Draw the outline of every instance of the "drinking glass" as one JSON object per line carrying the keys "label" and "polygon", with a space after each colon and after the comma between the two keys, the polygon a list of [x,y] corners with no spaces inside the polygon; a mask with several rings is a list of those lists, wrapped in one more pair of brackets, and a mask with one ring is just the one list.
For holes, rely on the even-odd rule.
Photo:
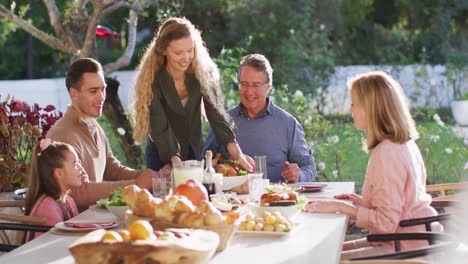
{"label": "drinking glass", "polygon": [[213,174],[213,181],[215,185],[215,193],[220,193],[222,192],[223,180],[223,174],[221,173],[217,173]]}
{"label": "drinking glass", "polygon": [[263,179],[267,179],[267,169],[266,156],[255,156],[254,159],[256,166],[256,172],[261,173],[263,173]]}
{"label": "drinking glass", "polygon": [[203,182],[204,173],[203,169],[204,165],[204,161],[192,160],[184,161],[173,163],[173,168],[172,172],[173,174],[173,178],[174,188],[190,179],[194,179],[201,183]]}
{"label": "drinking glass", "polygon": [[156,197],[162,198],[166,196],[168,193],[168,189],[167,178],[165,177],[154,177],[153,179],[152,177],[153,192],[153,196]]}
{"label": "drinking glass", "polygon": [[250,202],[255,202],[259,201],[262,193],[263,188],[262,173],[249,173],[248,176],[249,194],[249,198],[248,198]]}

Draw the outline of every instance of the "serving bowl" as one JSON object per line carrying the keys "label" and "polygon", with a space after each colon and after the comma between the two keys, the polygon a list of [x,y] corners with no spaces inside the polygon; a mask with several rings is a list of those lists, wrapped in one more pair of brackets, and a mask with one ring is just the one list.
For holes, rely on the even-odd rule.
{"label": "serving bowl", "polygon": [[283,216],[287,218],[291,219],[297,215],[300,211],[300,210],[296,205],[282,206],[265,206],[257,204],[250,203],[248,205],[251,212],[258,216],[262,216],[265,211],[271,212],[271,213],[276,211],[280,213]]}
{"label": "serving bowl", "polygon": [[223,185],[222,189],[225,190],[230,190],[235,187],[239,186],[243,184],[247,181],[248,181],[248,176],[246,175],[244,176],[224,176],[223,179]]}
{"label": "serving bowl", "polygon": [[129,209],[129,206],[125,205],[126,206],[111,206],[107,205],[106,208],[119,219],[122,220],[124,219],[126,211]]}

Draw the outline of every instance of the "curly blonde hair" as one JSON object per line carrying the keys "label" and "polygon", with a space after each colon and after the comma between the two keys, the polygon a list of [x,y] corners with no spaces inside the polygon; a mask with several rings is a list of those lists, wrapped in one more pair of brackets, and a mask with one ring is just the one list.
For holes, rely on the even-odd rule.
{"label": "curly blonde hair", "polygon": [[133,119],[134,139],[139,142],[145,142],[149,136],[150,125],[149,108],[153,98],[152,86],[155,80],[155,75],[166,65],[166,58],[164,54],[171,41],[177,40],[188,37],[191,37],[194,43],[194,57],[187,71],[189,73],[193,73],[200,84],[202,95],[208,99],[218,110],[226,118],[228,118],[224,110],[224,99],[220,87],[220,76],[219,71],[216,65],[209,55],[208,51],[201,37],[201,33],[187,18],[171,17],[164,21],[148,46],[137,69],[138,72],[136,76],[133,100]]}

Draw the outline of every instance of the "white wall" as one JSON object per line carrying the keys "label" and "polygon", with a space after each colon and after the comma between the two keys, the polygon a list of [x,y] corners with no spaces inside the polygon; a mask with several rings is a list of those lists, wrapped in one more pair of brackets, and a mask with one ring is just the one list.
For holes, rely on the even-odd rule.
{"label": "white wall", "polygon": [[[386,66],[369,66],[337,66],[328,88],[325,111],[329,113],[347,113],[350,100],[346,85],[347,80],[354,75],[372,70],[385,70],[391,73],[401,84],[408,96],[412,107],[449,107],[451,101],[453,97],[453,91],[445,75],[445,67],[440,65],[432,66],[411,65],[398,67]],[[37,103],[41,106],[45,106],[49,104],[53,104],[61,111],[65,111],[67,106],[71,102],[65,86],[65,82],[64,78],[58,78],[56,79],[22,80],[8,81],[0,81],[0,94],[3,99],[9,94],[20,100],[25,101],[31,104]],[[110,75],[111,77],[116,76],[118,81],[120,81],[119,95],[124,106],[128,107],[130,99],[132,86],[135,73],[134,71],[118,71]],[[468,91],[468,74],[465,74],[465,79],[462,83],[462,91]]]}

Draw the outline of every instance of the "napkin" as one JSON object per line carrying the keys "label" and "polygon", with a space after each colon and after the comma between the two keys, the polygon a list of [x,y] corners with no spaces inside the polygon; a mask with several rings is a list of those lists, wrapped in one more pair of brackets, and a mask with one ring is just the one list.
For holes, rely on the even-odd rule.
{"label": "napkin", "polygon": [[64,222],[64,225],[68,227],[79,228],[105,228],[112,227],[117,225],[117,223],[116,221],[96,222],[74,222],[66,221],[68,222]]}

